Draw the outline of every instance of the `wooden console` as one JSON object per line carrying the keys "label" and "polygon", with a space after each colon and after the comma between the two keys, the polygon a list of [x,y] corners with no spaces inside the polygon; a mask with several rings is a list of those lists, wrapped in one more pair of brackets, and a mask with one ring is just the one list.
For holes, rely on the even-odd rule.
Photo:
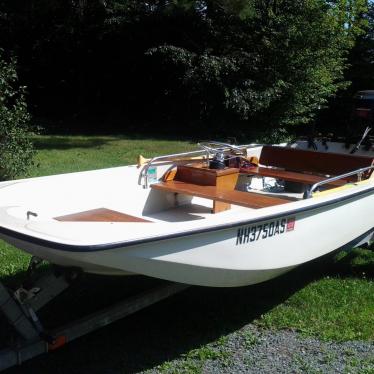
{"label": "wooden console", "polygon": [[[209,169],[201,164],[199,165],[178,165],[176,171],[171,172],[165,176],[164,180],[165,182],[173,180],[186,183],[191,185],[210,186],[216,187],[216,191],[234,191],[239,174],[239,169],[235,168],[215,169]],[[225,202],[216,200],[213,199],[213,213],[216,213],[230,209],[231,205]]]}

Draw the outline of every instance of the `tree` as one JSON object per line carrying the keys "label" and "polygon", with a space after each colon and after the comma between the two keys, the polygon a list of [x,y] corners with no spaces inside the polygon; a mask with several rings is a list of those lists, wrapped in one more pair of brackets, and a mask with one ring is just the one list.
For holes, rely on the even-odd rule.
{"label": "tree", "polygon": [[15,60],[6,61],[4,57],[4,52],[0,49],[0,146],[0,180],[13,178],[25,172],[32,163],[32,158],[34,153],[30,137],[31,132],[30,121],[30,116],[27,110],[24,93],[26,88],[17,86],[17,75],[15,67]]}
{"label": "tree", "polygon": [[165,82],[173,81],[166,91],[174,102],[179,95],[180,100],[194,106],[192,113],[188,105],[188,113],[198,114],[200,120],[216,123],[241,122],[243,132],[249,133],[254,126],[262,131],[274,133],[276,129],[288,129],[293,125],[307,123],[313,119],[318,108],[326,104],[328,99],[338,90],[348,86],[343,76],[347,54],[362,26],[356,20],[356,15],[363,10],[364,0],[338,1],[304,0],[296,2],[291,0],[221,0],[217,1],[189,1],[190,7],[186,8],[186,1],[169,2],[169,10],[165,19],[175,17],[180,13],[189,13],[189,18],[204,31],[203,35],[192,32],[196,26],[190,26],[187,42],[180,39],[178,43],[167,43],[151,49],[148,53],[160,67],[159,72]]}
{"label": "tree", "polygon": [[357,39],[356,43],[349,53],[348,60],[349,67],[346,73],[346,79],[352,82],[350,93],[366,89],[374,89],[374,4],[369,1],[367,11],[361,14],[361,19],[366,22],[364,31]]}
{"label": "tree", "polygon": [[365,0],[365,6],[363,6],[356,16],[356,21],[360,26],[359,30],[356,30],[356,36],[354,44],[347,55],[346,68],[344,72],[344,78],[348,83],[348,87],[343,90],[339,90],[330,100],[328,108],[322,112],[318,122],[318,130],[325,133],[330,132],[341,135],[357,135],[365,129],[360,128],[367,125],[361,124],[360,127],[353,117],[354,97],[355,93],[360,90],[369,90],[374,89],[374,3]]}
{"label": "tree", "polygon": [[337,90],[346,88],[348,83],[344,76],[348,53],[362,29],[362,15],[367,0],[154,0],[146,1],[124,0],[77,0],[66,2],[59,0],[3,0],[0,6],[0,43],[17,55],[20,67],[19,74],[30,90],[31,108],[38,116],[73,117],[92,117],[119,116],[121,125],[125,120],[157,124],[157,130],[165,129],[192,134],[197,130],[212,134],[223,133],[241,133],[253,138],[259,133],[283,134],[297,125],[310,122],[319,107],[327,105],[327,101]]}

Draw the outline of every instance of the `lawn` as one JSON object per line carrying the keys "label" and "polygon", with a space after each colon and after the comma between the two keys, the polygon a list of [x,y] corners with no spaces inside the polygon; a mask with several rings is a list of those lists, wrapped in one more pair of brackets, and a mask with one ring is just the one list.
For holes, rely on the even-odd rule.
{"label": "lawn", "polygon": [[[341,253],[332,258],[324,259],[302,267],[284,276],[260,285],[234,289],[213,289],[194,287],[185,292],[104,329],[80,339],[46,358],[33,360],[14,372],[74,372],[67,369],[81,365],[82,361],[91,361],[84,367],[87,373],[100,368],[115,368],[123,372],[139,371],[159,365],[167,367],[169,360],[179,356],[212,359],[209,347],[213,343],[219,346],[228,334],[238,331],[248,324],[255,324],[265,329],[294,329],[306,335],[326,340],[357,340],[374,341],[374,251],[366,249],[357,249],[350,253]],[[184,141],[131,138],[116,136],[37,136],[35,142],[38,152],[35,165],[28,175],[37,176],[87,170],[135,163],[138,155],[150,156],[194,149],[194,144]],[[52,307],[54,313],[47,315],[47,319],[54,319],[74,312],[79,305],[88,304],[111,292],[116,293],[115,285],[101,280],[99,287],[89,287],[88,295],[79,288],[66,296],[63,302]],[[0,279],[8,284],[14,284],[22,275],[22,271],[26,269],[29,257],[0,240]],[[125,281],[120,287],[136,288],[136,280]]]}
{"label": "lawn", "polygon": [[35,139],[35,145],[38,151],[35,161],[35,165],[30,172],[30,176],[38,176],[96,169],[119,166],[130,164],[136,164],[137,158],[141,153],[146,158],[160,154],[169,154],[179,152],[194,150],[196,149],[195,144],[187,141],[165,140],[154,139],[132,138],[123,136],[37,136]]}

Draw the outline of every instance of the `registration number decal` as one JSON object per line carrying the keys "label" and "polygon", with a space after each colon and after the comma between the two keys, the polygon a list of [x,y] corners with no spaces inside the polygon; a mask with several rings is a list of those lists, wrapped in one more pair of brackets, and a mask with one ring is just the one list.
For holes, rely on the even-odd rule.
{"label": "registration number decal", "polygon": [[290,217],[288,218],[284,218],[268,222],[261,224],[242,227],[237,230],[237,234],[236,245],[245,244],[247,243],[265,239],[278,235],[286,233],[295,229],[295,224],[296,220],[295,217]]}

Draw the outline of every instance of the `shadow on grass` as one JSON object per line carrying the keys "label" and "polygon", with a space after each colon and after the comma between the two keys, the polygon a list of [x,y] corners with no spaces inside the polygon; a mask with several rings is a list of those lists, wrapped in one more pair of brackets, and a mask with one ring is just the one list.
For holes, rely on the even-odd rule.
{"label": "shadow on grass", "polygon": [[[141,139],[178,140],[182,139],[187,141],[191,139],[195,142],[202,139],[200,138],[227,141],[227,131],[217,131],[213,129],[206,123],[200,121],[195,124],[179,122],[172,123],[163,121],[136,121],[123,118],[95,118],[93,119],[69,119],[57,120],[42,118],[34,118],[34,125],[40,128],[40,131],[46,135],[57,136],[121,136],[125,135],[127,139]],[[249,134],[252,140],[258,134]],[[237,140],[244,141],[248,139],[245,137]]]}
{"label": "shadow on grass", "polygon": [[34,146],[36,150],[66,150],[76,148],[95,148],[103,146],[111,142],[118,140],[120,138],[112,137],[96,137],[94,136],[81,138],[83,137],[67,136],[43,136],[43,138],[34,138]]}
{"label": "shadow on grass", "polygon": [[50,136],[46,135],[42,137],[35,137],[33,141],[36,150],[65,150],[77,148],[98,148],[116,141],[123,140],[136,141],[134,140],[143,141],[153,141],[151,140],[159,141],[163,140],[168,141],[182,141],[191,142],[191,144],[196,144],[197,140],[192,142],[190,138],[186,138],[171,136],[156,136],[137,134],[131,134],[127,135],[123,134],[114,136],[94,135],[85,136],[73,135],[56,135]]}
{"label": "shadow on grass", "polygon": [[[152,368],[200,346],[213,341],[224,335],[236,331],[284,301],[301,288],[324,275],[329,273],[331,262],[321,259],[268,282],[253,286],[239,288],[221,289],[198,287],[192,287],[173,297],[75,341],[60,350],[48,355],[44,355],[25,363],[22,367],[9,370],[8,373],[41,373],[45,372],[64,373],[133,373]],[[58,325],[91,312],[96,308],[104,307],[114,301],[163,282],[143,277],[130,277],[126,279],[117,279],[93,276],[89,276],[74,286],[49,305],[47,309],[42,315],[42,319],[46,326]]]}
{"label": "shadow on grass", "polygon": [[369,279],[374,279],[374,246],[372,243],[371,247],[365,248],[357,248],[347,252],[342,252],[337,254],[335,263],[332,269],[333,274],[339,275],[341,277],[363,277]]}

